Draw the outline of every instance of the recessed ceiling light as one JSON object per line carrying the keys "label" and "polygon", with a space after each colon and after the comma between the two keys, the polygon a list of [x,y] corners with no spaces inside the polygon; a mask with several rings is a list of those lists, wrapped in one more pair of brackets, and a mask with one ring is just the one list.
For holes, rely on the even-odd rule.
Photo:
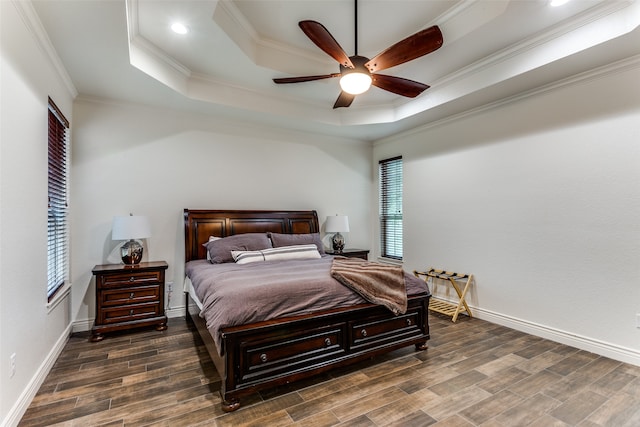
{"label": "recessed ceiling light", "polygon": [[183,24],[181,23],[175,23],[171,25],[171,28],[175,33],[180,34],[186,34],[189,32],[189,28]]}
{"label": "recessed ceiling light", "polygon": [[549,2],[550,6],[556,7],[559,6],[563,5],[569,2],[571,0],[550,0]]}

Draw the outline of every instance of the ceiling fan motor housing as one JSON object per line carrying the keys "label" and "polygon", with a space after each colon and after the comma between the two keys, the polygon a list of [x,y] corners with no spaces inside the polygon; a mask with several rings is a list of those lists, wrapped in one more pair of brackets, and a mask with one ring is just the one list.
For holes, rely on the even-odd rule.
{"label": "ceiling fan motor housing", "polygon": [[347,73],[357,72],[366,74],[370,74],[369,69],[365,65],[370,59],[359,55],[355,55],[350,57],[350,59],[354,66],[354,68],[350,68],[340,64],[340,71],[342,75],[349,74]]}

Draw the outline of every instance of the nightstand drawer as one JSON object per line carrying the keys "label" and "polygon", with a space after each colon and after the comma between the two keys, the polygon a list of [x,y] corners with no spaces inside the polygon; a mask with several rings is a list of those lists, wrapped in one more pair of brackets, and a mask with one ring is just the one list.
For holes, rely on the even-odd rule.
{"label": "nightstand drawer", "polygon": [[103,306],[125,305],[130,304],[137,304],[158,301],[160,294],[160,285],[150,285],[148,286],[140,286],[133,288],[118,288],[106,290],[100,292],[100,299]]}
{"label": "nightstand drawer", "polygon": [[123,322],[128,322],[143,319],[160,315],[160,305],[157,303],[149,303],[145,304],[133,305],[110,308],[106,308],[101,311],[101,324],[109,324]]}
{"label": "nightstand drawer", "polygon": [[101,282],[99,285],[103,287],[115,287],[137,285],[148,283],[159,282],[161,279],[161,271],[137,271],[133,270],[128,273],[100,275]]}

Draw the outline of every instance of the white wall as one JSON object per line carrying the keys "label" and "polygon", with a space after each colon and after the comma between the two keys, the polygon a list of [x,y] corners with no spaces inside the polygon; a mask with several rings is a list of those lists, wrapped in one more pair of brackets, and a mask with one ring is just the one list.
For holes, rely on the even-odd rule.
{"label": "white wall", "polygon": [[[640,66],[637,61],[629,66],[533,95],[492,109],[438,124],[381,142],[374,147],[374,165],[380,159],[401,153],[404,160],[404,235],[405,269],[424,269],[428,266],[475,274],[476,282],[469,299],[478,316],[640,365],[640,329],[636,328],[636,313],[640,313],[640,114]],[[444,298],[444,285],[434,290]]]}
{"label": "white wall", "polygon": [[212,117],[90,100],[80,100],[74,105],[73,152],[73,271],[73,314],[78,328],[89,328],[95,315],[94,288],[91,272],[93,265],[120,260],[109,256],[119,243],[110,239],[112,216],[131,213],[150,216],[153,236],[147,240],[144,259],[168,261],[167,281],[175,281],[170,307],[176,309],[184,304],[180,291],[183,279],[184,247],[183,209],[317,209],[322,226],[327,215],[341,213],[350,216],[351,231],[346,237],[350,247],[368,247],[369,241],[372,175],[371,162],[372,149],[369,143],[261,128],[245,123],[232,123]]}
{"label": "white wall", "polygon": [[[182,279],[183,249],[182,208],[317,209],[322,222],[327,214],[342,213],[350,216],[349,246],[376,249],[374,195],[371,190],[373,170],[381,158],[402,153],[405,160],[405,269],[434,266],[474,273],[478,282],[469,297],[479,316],[575,343],[640,365],[640,329],[635,328],[635,314],[640,312],[640,148],[640,96],[637,67],[546,92],[503,106],[383,141],[372,150],[366,143],[254,127],[175,112],[86,100],[73,104],[73,90],[62,80],[28,15],[30,5],[0,0],[1,81],[0,92],[0,424],[15,424],[67,335],[72,322],[88,329],[94,316],[94,294],[90,271],[95,264],[108,262],[116,243],[110,240],[111,216],[131,212],[150,216],[154,235],[147,241],[146,259],[165,259],[170,265],[167,277],[179,286]],[[46,303],[46,168],[47,96],[51,96],[72,124],[72,295],[50,310]],[[16,376],[8,379],[9,356],[17,354]],[[170,306],[177,307],[183,303],[175,294]]]}
{"label": "white wall", "polygon": [[[36,392],[42,378],[37,375],[47,370],[42,366],[53,360],[68,336],[71,321],[68,296],[51,308],[47,308],[47,169],[48,95],[52,98],[69,121],[73,124],[72,109],[73,96],[58,74],[35,34],[36,28],[29,25],[24,13],[29,13],[29,4],[0,1],[1,34],[0,97],[0,346],[0,425],[16,423],[29,402],[28,397]],[[16,353],[16,373],[9,379],[10,355]]]}

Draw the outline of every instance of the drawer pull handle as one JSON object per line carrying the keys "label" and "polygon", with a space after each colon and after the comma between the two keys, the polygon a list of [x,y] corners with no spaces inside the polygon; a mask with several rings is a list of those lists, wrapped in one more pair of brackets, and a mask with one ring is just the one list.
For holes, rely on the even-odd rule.
{"label": "drawer pull handle", "polygon": [[132,315],[134,314],[134,310],[132,309],[131,309],[129,314]]}
{"label": "drawer pull handle", "polygon": [[268,360],[267,355],[263,353],[263,354],[260,355],[260,358],[261,362],[265,363]]}
{"label": "drawer pull handle", "polygon": [[129,296],[129,299],[133,299],[135,295],[134,291],[133,293],[132,291]]}
{"label": "drawer pull handle", "polygon": [[411,319],[407,318],[406,321],[407,326],[411,326],[412,322]]}
{"label": "drawer pull handle", "polygon": [[368,336],[367,335],[367,333],[366,329],[363,328],[361,331],[361,335],[364,337]]}
{"label": "drawer pull handle", "polygon": [[134,282],[135,281],[135,277],[133,276],[131,276],[129,280],[129,282]]}
{"label": "drawer pull handle", "polygon": [[330,346],[331,344],[331,339],[329,338],[325,338],[325,342],[326,346]]}

